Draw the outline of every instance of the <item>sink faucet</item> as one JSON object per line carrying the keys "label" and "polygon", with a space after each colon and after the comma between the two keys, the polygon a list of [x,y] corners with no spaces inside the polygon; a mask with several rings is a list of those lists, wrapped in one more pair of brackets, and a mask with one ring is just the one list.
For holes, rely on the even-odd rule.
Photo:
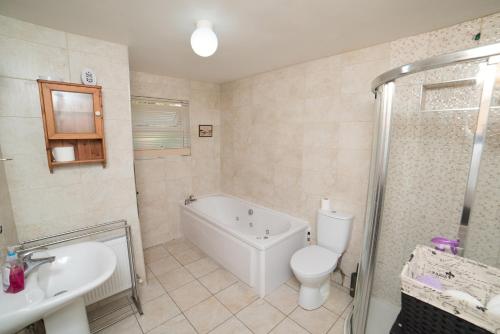
{"label": "sink faucet", "polygon": [[184,205],[187,205],[197,200],[196,199],[194,196],[195,195],[190,194],[192,195],[188,195],[190,196],[186,198],[184,203],[186,204]]}
{"label": "sink faucet", "polygon": [[41,250],[46,250],[46,248],[39,248],[37,249],[25,252],[21,252],[21,260],[23,264],[24,268],[24,273],[25,277],[27,277],[36,269],[40,266],[47,263],[51,263],[55,261],[55,256],[44,257],[42,258],[37,258],[33,259],[32,256],[38,252],[43,251]]}

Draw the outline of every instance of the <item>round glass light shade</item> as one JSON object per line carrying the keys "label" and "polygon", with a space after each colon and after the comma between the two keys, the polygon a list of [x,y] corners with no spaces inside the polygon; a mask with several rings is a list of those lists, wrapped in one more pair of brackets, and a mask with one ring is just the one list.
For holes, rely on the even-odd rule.
{"label": "round glass light shade", "polygon": [[212,29],[212,23],[206,20],[201,20],[197,22],[197,29],[192,33],[191,38],[191,45],[194,52],[198,55],[202,57],[208,57],[212,55],[216,52],[218,45],[218,40],[216,35]]}

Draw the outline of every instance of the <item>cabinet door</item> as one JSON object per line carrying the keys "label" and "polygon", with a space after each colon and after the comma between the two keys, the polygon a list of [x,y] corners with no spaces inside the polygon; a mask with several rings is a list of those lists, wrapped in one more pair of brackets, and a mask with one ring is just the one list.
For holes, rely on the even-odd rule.
{"label": "cabinet door", "polygon": [[103,129],[102,122],[101,94],[100,87],[89,87],[76,85],[53,83],[41,83],[41,88],[43,99],[43,106],[46,123],[48,139],[97,139],[102,138]]}

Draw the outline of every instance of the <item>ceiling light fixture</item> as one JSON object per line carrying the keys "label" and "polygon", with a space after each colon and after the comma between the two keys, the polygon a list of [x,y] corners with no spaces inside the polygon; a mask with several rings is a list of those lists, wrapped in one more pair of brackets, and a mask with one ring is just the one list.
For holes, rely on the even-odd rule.
{"label": "ceiling light fixture", "polygon": [[191,45],[194,52],[198,55],[202,57],[208,57],[212,55],[216,52],[218,45],[218,40],[216,35],[212,28],[212,23],[207,20],[199,20],[196,25],[197,26],[196,30],[192,33],[191,38]]}

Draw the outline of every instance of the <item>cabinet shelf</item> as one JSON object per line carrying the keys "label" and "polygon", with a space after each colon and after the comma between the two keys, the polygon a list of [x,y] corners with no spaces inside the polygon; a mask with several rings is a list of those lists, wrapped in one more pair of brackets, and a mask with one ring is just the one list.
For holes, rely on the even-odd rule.
{"label": "cabinet shelf", "polygon": [[98,163],[104,163],[105,161],[105,159],[96,159],[94,160],[77,160],[64,162],[60,162],[52,161],[52,166],[56,166],[73,165],[81,164]]}

